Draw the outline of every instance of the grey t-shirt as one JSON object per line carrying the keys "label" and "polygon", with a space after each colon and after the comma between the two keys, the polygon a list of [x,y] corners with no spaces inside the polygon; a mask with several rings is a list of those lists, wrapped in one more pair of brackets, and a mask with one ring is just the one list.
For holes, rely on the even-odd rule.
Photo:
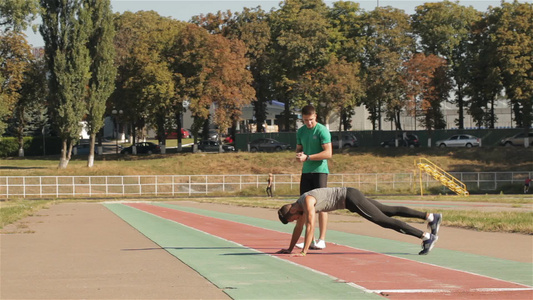
{"label": "grey t-shirt", "polygon": [[309,195],[316,199],[315,210],[317,212],[327,212],[345,208],[346,194],[347,188],[334,187],[336,188],[318,188],[305,193],[301,195],[301,196],[297,201],[300,205],[304,206],[305,202],[305,197]]}

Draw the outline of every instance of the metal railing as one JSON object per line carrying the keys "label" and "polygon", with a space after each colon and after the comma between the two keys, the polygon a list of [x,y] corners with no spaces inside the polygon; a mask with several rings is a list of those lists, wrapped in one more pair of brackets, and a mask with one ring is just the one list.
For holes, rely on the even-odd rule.
{"label": "metal railing", "polygon": [[[235,193],[249,190],[251,195],[266,188],[267,174],[249,174],[247,175],[156,175],[122,176],[0,176],[0,198],[11,198],[15,197],[24,198],[96,197],[157,196],[193,196],[214,194]],[[329,174],[328,181],[328,187],[355,187],[364,192],[374,193],[396,191],[414,192],[418,176],[414,173],[376,173],[372,174]],[[522,184],[528,176],[533,177],[533,172],[449,172],[466,184],[469,190],[493,191],[504,185]],[[299,191],[300,174],[274,174],[273,187],[274,192],[281,195],[297,195]],[[427,174],[423,174],[422,179],[425,188],[440,187],[440,183]]]}

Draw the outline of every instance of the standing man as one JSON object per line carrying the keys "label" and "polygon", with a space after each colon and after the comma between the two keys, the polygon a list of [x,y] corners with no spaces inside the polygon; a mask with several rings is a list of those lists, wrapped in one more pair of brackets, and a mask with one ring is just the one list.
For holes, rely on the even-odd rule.
{"label": "standing man", "polygon": [[[311,105],[307,105],[302,108],[302,117],[304,125],[297,132],[296,160],[303,163],[300,185],[300,195],[317,188],[326,188],[329,171],[327,159],[332,158],[332,152],[331,135],[328,129],[323,125],[317,122],[317,117],[315,108]],[[319,231],[320,233],[318,241],[313,240],[310,246],[311,249],[323,249],[326,247],[325,240],[327,225],[327,212],[319,212]],[[300,248],[303,248],[303,243],[295,245]]]}

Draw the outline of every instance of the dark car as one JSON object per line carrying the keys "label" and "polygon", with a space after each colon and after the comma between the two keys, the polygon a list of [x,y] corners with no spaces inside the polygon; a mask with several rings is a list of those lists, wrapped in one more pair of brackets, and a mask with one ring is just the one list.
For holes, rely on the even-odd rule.
{"label": "dark car", "polygon": [[[219,148],[220,144],[218,141],[208,140],[203,140],[198,143],[198,150],[202,152],[219,152]],[[225,144],[222,144],[222,148],[223,152],[231,152],[235,151],[235,150],[234,146]]]}
{"label": "dark car", "polygon": [[[73,155],[89,155],[90,149],[90,145],[88,144],[78,144],[73,147],[72,152]],[[95,153],[93,154],[98,154],[97,151],[97,146],[95,146]]]}
{"label": "dark car", "polygon": [[412,148],[420,146],[420,142],[418,136],[414,134],[406,134],[404,139],[404,135],[397,135],[397,137],[386,141],[381,142],[381,146],[386,148],[391,147],[396,147],[396,140],[398,144],[398,147],[408,147]]}
{"label": "dark car", "polygon": [[253,141],[249,143],[249,148],[251,152],[262,151],[272,152],[286,150],[290,149],[290,145],[288,143],[280,142],[276,140],[269,138],[261,138]]}
{"label": "dark car", "polygon": [[[348,133],[343,133],[342,138],[342,148],[357,147],[359,146],[358,141],[354,134]],[[331,141],[333,149],[337,149],[339,148],[339,144],[338,133],[333,133],[331,136]]]}
{"label": "dark car", "polygon": [[[150,142],[140,142],[135,144],[137,154],[145,154],[160,153],[161,151],[160,146]],[[133,145],[132,145],[121,150],[120,154],[132,154],[132,149]]]}
{"label": "dark car", "polygon": [[[526,133],[524,132],[520,132],[520,133],[513,135],[515,136],[505,138],[500,141],[500,144],[504,146],[523,146],[525,145],[525,141]],[[530,145],[533,146],[533,132],[530,132],[527,134]]]}

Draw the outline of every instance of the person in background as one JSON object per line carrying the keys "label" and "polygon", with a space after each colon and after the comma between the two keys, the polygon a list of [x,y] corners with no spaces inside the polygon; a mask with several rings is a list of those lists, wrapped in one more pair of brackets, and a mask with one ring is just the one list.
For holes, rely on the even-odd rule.
{"label": "person in background", "polygon": [[273,197],[272,188],[273,177],[272,173],[269,173],[269,176],[267,180],[267,185],[266,190],[267,196],[272,197]]}

